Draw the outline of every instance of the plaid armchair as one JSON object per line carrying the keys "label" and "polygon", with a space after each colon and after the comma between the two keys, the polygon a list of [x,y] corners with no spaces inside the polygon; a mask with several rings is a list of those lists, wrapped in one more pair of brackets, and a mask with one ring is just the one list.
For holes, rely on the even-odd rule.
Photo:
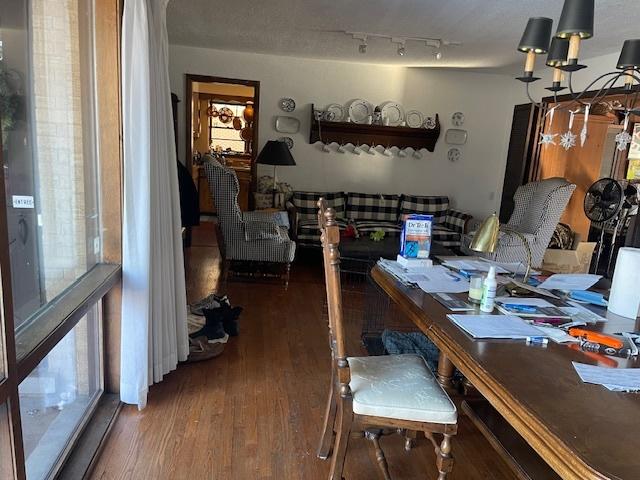
{"label": "plaid armchair", "polygon": [[212,197],[217,210],[219,229],[222,233],[221,244],[221,253],[225,261],[242,261],[265,262],[288,264],[294,260],[296,243],[289,239],[287,228],[277,225],[271,214],[262,212],[241,212],[237,200],[239,189],[239,183],[234,171],[224,166],[211,156],[206,155],[205,169]]}
{"label": "plaid armchair", "polygon": [[[514,210],[506,226],[522,234],[529,245],[532,253],[532,267],[540,267],[546,250],[558,223],[576,187],[563,178],[550,178],[537,182],[532,182],[519,187],[514,196]],[[468,249],[474,233],[465,236],[463,251],[472,255],[481,255],[499,262],[521,262],[525,261],[527,254],[521,239],[512,233],[504,230],[500,235],[496,251],[492,254],[479,254]]]}

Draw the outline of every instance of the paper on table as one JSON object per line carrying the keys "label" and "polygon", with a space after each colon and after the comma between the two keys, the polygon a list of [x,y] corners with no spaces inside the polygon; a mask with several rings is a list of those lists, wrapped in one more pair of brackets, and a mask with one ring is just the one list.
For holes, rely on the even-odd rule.
{"label": "paper on table", "polygon": [[558,328],[552,327],[547,327],[539,325],[536,325],[536,327],[543,332],[553,341],[557,343],[579,343],[580,340],[568,334],[563,330]]}
{"label": "paper on table", "polygon": [[505,304],[516,305],[520,305],[542,307],[551,307],[555,306],[546,300],[541,298],[531,297],[516,297],[503,296],[495,298],[495,302]]}
{"label": "paper on table", "polygon": [[514,339],[523,339],[534,336],[547,336],[542,330],[527,323],[519,317],[510,315],[457,315],[453,314],[448,316],[455,324],[475,338]]}
{"label": "paper on table", "polygon": [[555,274],[552,275],[537,287],[550,290],[556,289],[559,290],[586,290],[591,287],[600,280],[601,276],[592,274]]}
{"label": "paper on table", "polygon": [[500,274],[509,273],[511,272],[506,269],[495,263],[490,262],[481,260],[468,259],[460,260],[447,259],[443,264],[450,267],[461,270],[479,271],[488,272],[491,265],[496,266],[496,273]]}
{"label": "paper on table", "polygon": [[602,385],[610,390],[619,391],[636,391],[640,390],[640,369],[634,368],[614,368],[602,367],[574,362],[572,362],[575,369],[583,382]]}
{"label": "paper on table", "polygon": [[[440,266],[434,266],[419,273],[411,276],[420,288],[427,293],[461,293],[469,291],[469,281],[450,272],[447,268]],[[458,278],[457,282],[454,278]]]}
{"label": "paper on table", "polygon": [[568,301],[568,303],[573,306],[567,307],[559,307],[561,310],[571,316],[574,321],[584,321],[585,323],[589,323],[606,322],[607,318],[601,316],[592,311],[580,304],[576,302],[572,301]]}

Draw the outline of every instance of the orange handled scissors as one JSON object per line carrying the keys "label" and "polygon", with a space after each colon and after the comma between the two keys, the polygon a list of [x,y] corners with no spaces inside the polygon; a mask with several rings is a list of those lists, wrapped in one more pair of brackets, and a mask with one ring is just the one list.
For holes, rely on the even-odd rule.
{"label": "orange handled scissors", "polygon": [[582,338],[587,341],[593,343],[598,343],[598,344],[617,349],[621,349],[624,345],[623,341],[612,336],[592,331],[579,328],[570,328],[568,332],[572,337]]}

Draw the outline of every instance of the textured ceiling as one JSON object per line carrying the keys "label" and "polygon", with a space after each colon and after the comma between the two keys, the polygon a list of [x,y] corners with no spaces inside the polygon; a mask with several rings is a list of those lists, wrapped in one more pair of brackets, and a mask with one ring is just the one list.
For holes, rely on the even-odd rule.
{"label": "textured ceiling", "polygon": [[[485,68],[509,70],[522,61],[522,55],[515,50],[528,16],[550,16],[556,23],[562,8],[562,0],[236,0],[232,1],[210,0],[170,0],[167,14],[170,43],[217,49],[391,65]],[[640,21],[640,0],[596,0],[595,38],[584,42],[581,57],[586,58],[618,51],[624,39],[640,37],[637,25]],[[396,47],[386,39],[369,39],[367,55],[358,53],[358,41],[338,32],[347,30],[375,33],[401,37],[431,37],[463,42],[462,46],[443,47],[443,59],[436,61],[432,50],[417,42],[408,42],[405,56],[397,56]]]}

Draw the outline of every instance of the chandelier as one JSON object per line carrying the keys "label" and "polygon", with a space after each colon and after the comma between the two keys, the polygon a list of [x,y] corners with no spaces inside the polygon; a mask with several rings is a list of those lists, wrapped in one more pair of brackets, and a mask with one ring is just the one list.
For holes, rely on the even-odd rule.
{"label": "chandelier", "polygon": [[[625,40],[615,70],[603,74],[592,80],[584,90],[576,91],[572,83],[572,73],[587,67],[579,62],[579,54],[581,42],[592,38],[594,29],[594,0],[565,0],[555,35],[551,38],[553,19],[544,17],[533,17],[529,19],[518,47],[519,51],[526,54],[524,74],[516,79],[525,83],[527,95],[531,102],[538,105],[533,99],[529,91],[529,84],[541,79],[533,75],[537,55],[547,54],[546,65],[553,69],[552,84],[545,88],[552,92],[557,102],[557,93],[568,88],[571,100],[561,108],[571,109],[576,104],[579,108],[571,113],[569,132],[569,141],[560,144],[567,149],[575,145],[575,137],[570,138],[573,114],[581,110],[585,113],[585,125],[582,135],[582,145],[586,137],[586,126],[590,106],[599,102],[615,88],[617,94],[621,93],[625,95],[624,108],[624,129],[617,139],[619,150],[625,150],[630,140],[630,134],[626,131],[630,114],[640,115],[640,108],[634,106],[640,88],[640,39]],[[555,144],[552,135],[542,134],[541,144]],[[546,114],[551,114],[551,118],[557,105]],[[593,89],[595,94],[588,93]],[[588,102],[582,101],[589,98]]]}

